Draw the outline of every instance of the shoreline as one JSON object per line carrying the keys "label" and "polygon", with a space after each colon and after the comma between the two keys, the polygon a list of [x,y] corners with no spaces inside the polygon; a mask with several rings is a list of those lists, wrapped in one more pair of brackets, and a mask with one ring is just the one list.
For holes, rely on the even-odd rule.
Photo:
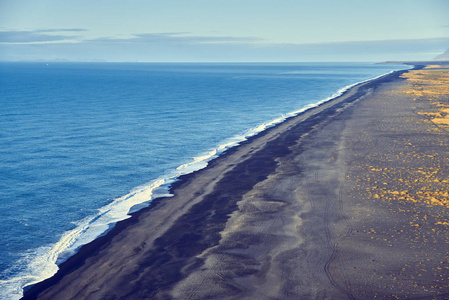
{"label": "shoreline", "polygon": [[[54,246],[51,250],[52,254],[57,254],[50,257],[44,257],[44,261],[47,262],[45,271],[49,270],[50,272],[45,272],[47,275],[52,274],[60,263],[77,252],[79,247],[87,241],[91,241],[100,236],[105,234],[109,229],[99,235],[97,230],[101,225],[105,228],[111,227],[115,222],[108,223],[103,220],[108,218],[107,213],[105,219],[102,212],[110,209],[114,210],[119,206],[115,203],[121,202],[124,199],[130,198],[139,200],[143,195],[153,194],[150,198],[157,198],[164,194],[168,194],[168,188],[178,175],[174,176],[171,172],[166,176],[159,177],[147,184],[141,185],[133,189],[126,195],[116,198],[109,204],[100,208],[98,214],[91,215],[80,221],[75,229],[65,232],[62,238],[54,245],[58,245],[61,240],[72,239],[78,239],[83,242],[77,242],[72,246],[62,250],[62,247]],[[330,101],[339,93],[353,85],[348,85],[327,98],[316,102],[300,110],[291,112],[286,114],[281,117],[269,122],[266,122],[249,130],[240,136],[243,139],[236,142],[242,142],[244,137],[251,135],[256,131],[260,132],[258,127],[262,127],[266,128],[272,126],[274,122],[285,118],[300,111],[310,109],[309,107],[318,105],[323,102]],[[121,209],[120,214],[114,213],[114,221],[122,220],[128,217],[124,209]],[[189,165],[186,169],[182,169],[180,173],[185,173],[190,172],[197,167],[193,161],[184,165]],[[144,202],[131,207],[130,212],[134,212],[140,208],[147,206],[149,201]],[[222,152],[220,150],[224,148],[222,143],[212,151]],[[51,264],[58,253],[62,253],[58,256],[57,264]],[[183,165],[173,170],[173,173],[178,173],[178,168],[185,166]],[[207,163],[205,160],[198,163],[203,167],[202,165]],[[125,200],[123,207],[131,201]],[[231,136],[230,141],[238,140]],[[160,181],[166,182],[160,186]],[[82,231],[81,236],[77,235]],[[192,158],[196,161],[196,156]],[[43,275],[39,278],[45,278]],[[86,232],[83,231],[87,228]],[[360,82],[354,85],[362,83]]]}
{"label": "shoreline", "polygon": [[[252,144],[254,140],[262,139],[273,132],[279,130],[279,127],[288,127],[287,123],[294,123],[296,119],[303,119],[298,123],[311,122],[309,130],[321,121],[316,116],[327,113],[324,111],[341,109],[345,105],[354,101],[361,97],[363,93],[372,88],[384,82],[392,80],[408,70],[396,71],[356,84],[345,91],[342,95],[324,102],[315,107],[306,110],[298,114],[287,118],[283,121],[273,126],[269,127],[255,135],[249,137],[238,145],[226,150],[217,157],[208,162],[208,167],[190,173],[179,176],[175,182],[171,184],[170,193],[176,194],[178,189],[187,184],[194,177],[199,176],[206,170],[213,168],[228,156],[231,156],[241,148]],[[59,266],[59,271],[52,277],[30,287],[25,288],[24,299],[32,299],[41,291],[60,281],[65,275],[83,265],[88,257],[97,252],[102,247],[110,243],[113,238],[129,227],[139,223],[139,218],[148,211],[165,204],[171,200],[171,197],[155,198],[149,206],[131,214],[131,218],[116,223],[115,226],[104,235],[85,245],[80,248],[77,253],[72,256]],[[318,120],[309,121],[310,116],[318,119]],[[364,88],[364,92],[358,90]]]}

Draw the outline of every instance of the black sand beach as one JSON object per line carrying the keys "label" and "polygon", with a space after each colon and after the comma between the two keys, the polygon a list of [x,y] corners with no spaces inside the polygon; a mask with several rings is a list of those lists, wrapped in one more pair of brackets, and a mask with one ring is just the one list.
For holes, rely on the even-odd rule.
{"label": "black sand beach", "polygon": [[[443,90],[431,95],[421,86],[429,86],[429,82],[418,81],[427,75],[401,76],[404,70],[353,87],[342,96],[290,119],[261,133],[210,162],[207,168],[182,177],[171,189],[175,197],[155,200],[150,207],[133,214],[132,218],[118,223],[108,234],[83,247],[79,252],[60,266],[60,271],[53,277],[30,288],[23,299],[378,299],[449,299],[449,150],[449,125],[444,123],[449,107],[449,96]],[[428,70],[437,82],[446,69],[435,67]]]}

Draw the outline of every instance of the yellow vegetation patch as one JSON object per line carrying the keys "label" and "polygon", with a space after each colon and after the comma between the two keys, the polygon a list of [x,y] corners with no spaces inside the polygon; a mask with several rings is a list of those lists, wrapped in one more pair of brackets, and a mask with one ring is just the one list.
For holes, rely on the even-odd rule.
{"label": "yellow vegetation patch", "polygon": [[[423,203],[432,206],[444,206],[449,207],[449,181],[440,174],[440,169],[435,167],[419,168],[409,170],[390,168],[376,168],[371,166],[367,169],[373,173],[369,175],[377,185],[369,187],[366,189],[374,199],[381,199],[385,201],[404,201],[416,203]],[[399,185],[393,184],[395,189],[389,188],[389,183],[378,181],[378,179],[389,178],[401,184]],[[421,157],[434,157],[434,155],[425,155]],[[416,156],[415,159],[421,159]]]}
{"label": "yellow vegetation patch", "polygon": [[440,102],[434,100],[447,100],[449,96],[449,68],[437,65],[432,65],[423,70],[410,71],[404,74],[400,77],[407,79],[410,84],[409,88],[403,90],[404,93],[429,100],[433,101],[432,103],[439,112],[418,112],[418,113],[429,117],[431,122],[438,126],[449,127],[449,106]]}
{"label": "yellow vegetation patch", "polygon": [[402,75],[401,77],[406,79],[413,85],[404,91],[404,93],[411,94],[418,96],[440,96],[449,95],[449,70],[420,70],[416,71],[410,71]]}
{"label": "yellow vegetation patch", "polygon": [[439,222],[435,223],[435,225],[444,225],[449,226],[449,222]]}
{"label": "yellow vegetation patch", "polygon": [[418,112],[418,114],[428,116],[442,117],[442,114],[440,113],[434,113],[422,112]]}
{"label": "yellow vegetation patch", "polygon": [[447,114],[449,114],[449,107],[443,106],[445,105],[439,104],[441,105],[437,105],[440,106],[440,112]]}
{"label": "yellow vegetation patch", "polygon": [[449,67],[448,65],[429,65],[424,68],[426,69],[437,69],[435,68],[442,69],[448,69]]}
{"label": "yellow vegetation patch", "polygon": [[431,121],[436,124],[449,126],[449,117],[447,116],[443,118],[433,118]]}

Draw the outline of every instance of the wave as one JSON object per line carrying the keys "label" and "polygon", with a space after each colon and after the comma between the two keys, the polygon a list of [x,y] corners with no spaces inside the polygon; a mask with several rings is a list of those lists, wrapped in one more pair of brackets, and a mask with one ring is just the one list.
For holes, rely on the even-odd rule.
{"label": "wave", "polygon": [[19,274],[9,280],[0,280],[0,299],[20,299],[23,295],[23,289],[53,276],[58,270],[58,265],[74,254],[82,246],[89,243],[105,233],[113,227],[115,223],[129,218],[131,213],[146,207],[154,198],[174,196],[169,193],[170,185],[181,175],[188,174],[206,167],[209,161],[215,158],[228,149],[267,129],[303,112],[343,95],[346,91],[355,86],[387,75],[397,71],[390,72],[370,79],[345,86],[329,97],[308,105],[298,110],[283,115],[268,122],[259,125],[224,141],[219,145],[194,158],[188,163],[179,166],[167,174],[134,189],[128,194],[114,200],[109,204],[99,209],[97,213],[73,224],[75,228],[64,233],[56,244],[44,246],[23,255],[17,264],[25,267]]}

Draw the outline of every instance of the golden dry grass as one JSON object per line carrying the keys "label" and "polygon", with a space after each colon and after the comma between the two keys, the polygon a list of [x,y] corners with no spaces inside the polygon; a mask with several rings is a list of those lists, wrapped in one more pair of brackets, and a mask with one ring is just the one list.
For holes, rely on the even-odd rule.
{"label": "golden dry grass", "polygon": [[422,98],[426,98],[431,102],[434,107],[438,108],[438,112],[421,112],[419,113],[428,115],[431,122],[449,128],[449,105],[447,101],[449,94],[449,67],[445,66],[432,65],[423,70],[410,71],[401,76],[410,82],[410,88],[404,91],[405,93]]}
{"label": "golden dry grass", "polygon": [[[405,163],[403,167],[388,167],[376,165],[369,166],[369,181],[373,183],[367,192],[377,199],[403,201],[419,203],[424,203],[430,206],[442,206],[449,207],[449,181],[442,170],[445,166],[442,162],[444,162],[446,153],[439,153],[435,149],[435,154],[423,153],[412,144],[407,143],[403,152],[397,153],[395,157],[384,157],[384,161],[397,161]],[[405,73],[401,77],[407,79],[408,84],[401,92],[411,96],[416,101],[424,101],[428,103],[427,110],[419,109],[420,105],[415,106],[416,114],[422,117],[408,120],[411,124],[417,122],[425,122],[431,125],[427,130],[437,136],[439,132],[442,138],[438,141],[432,141],[433,146],[443,151],[449,146],[443,136],[447,136],[449,128],[449,66],[431,65],[422,70],[416,70]],[[417,168],[408,168],[407,164],[421,165]],[[447,222],[438,222],[439,225],[449,225]],[[400,184],[391,185],[392,180]]]}

